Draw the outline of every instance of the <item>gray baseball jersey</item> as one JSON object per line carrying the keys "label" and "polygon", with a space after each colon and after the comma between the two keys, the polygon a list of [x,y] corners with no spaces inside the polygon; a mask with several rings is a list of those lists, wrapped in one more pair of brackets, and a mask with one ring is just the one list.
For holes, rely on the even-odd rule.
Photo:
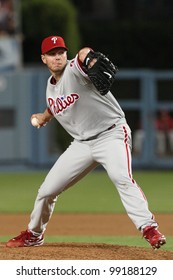
{"label": "gray baseball jersey", "polygon": [[47,85],[47,92],[46,94],[48,106],[55,117],[72,137],[79,140],[84,140],[92,137],[109,128],[112,124],[124,123],[126,122],[125,118],[124,113],[116,100],[113,95],[109,91],[105,96],[101,96],[80,66],[78,59],[78,55],[72,60],[68,62],[62,77],[59,82],[55,85],[51,84],[51,76],[49,79]]}

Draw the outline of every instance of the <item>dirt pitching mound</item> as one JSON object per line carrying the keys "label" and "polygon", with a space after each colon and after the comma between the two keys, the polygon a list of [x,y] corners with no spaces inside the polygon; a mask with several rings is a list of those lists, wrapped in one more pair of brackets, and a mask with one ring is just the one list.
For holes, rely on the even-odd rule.
{"label": "dirt pitching mound", "polygon": [[[125,246],[95,243],[66,243],[59,242],[55,243],[46,243],[42,246],[38,247],[20,248],[7,248],[5,243],[0,243],[0,260],[93,260],[169,260],[173,260],[173,252],[164,250],[164,245],[162,250],[153,250],[148,243],[149,248]],[[138,232],[126,214],[54,214],[50,221],[46,231],[46,236],[56,236],[54,235],[65,236],[127,236],[125,235],[136,236],[136,238],[141,238],[141,233]],[[18,215],[4,214],[6,215],[1,214],[0,217],[2,227],[1,230],[1,236],[7,235],[13,237],[18,235],[21,231],[26,229],[29,219],[29,215],[22,214]],[[159,214],[157,218],[160,226],[160,230],[167,236],[171,236],[173,232],[173,223],[169,222],[173,219],[173,214]]]}
{"label": "dirt pitching mound", "polygon": [[82,243],[47,243],[40,247],[8,248],[2,242],[0,245],[0,256],[1,260],[173,260],[173,252],[168,252],[170,251],[148,249],[136,247],[122,246],[117,245]]}

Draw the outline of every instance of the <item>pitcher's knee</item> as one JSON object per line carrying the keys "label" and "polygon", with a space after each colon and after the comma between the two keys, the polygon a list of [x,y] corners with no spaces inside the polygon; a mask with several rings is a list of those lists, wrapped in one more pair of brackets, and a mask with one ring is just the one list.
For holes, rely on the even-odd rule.
{"label": "pitcher's knee", "polygon": [[38,191],[38,195],[37,195],[39,199],[42,199],[51,197],[55,197],[59,195],[62,191],[58,190],[59,191],[49,188],[49,187],[45,189],[39,189]]}
{"label": "pitcher's knee", "polygon": [[60,186],[54,183],[52,184],[47,184],[47,182],[44,182],[41,186],[38,191],[38,195],[40,198],[44,198],[54,196],[52,197],[57,196],[63,192],[65,188],[64,186]]}
{"label": "pitcher's knee", "polygon": [[130,176],[124,174],[120,174],[112,173],[113,174],[109,174],[109,176],[113,183],[117,186],[126,186],[124,185],[128,186],[136,184],[135,180]]}

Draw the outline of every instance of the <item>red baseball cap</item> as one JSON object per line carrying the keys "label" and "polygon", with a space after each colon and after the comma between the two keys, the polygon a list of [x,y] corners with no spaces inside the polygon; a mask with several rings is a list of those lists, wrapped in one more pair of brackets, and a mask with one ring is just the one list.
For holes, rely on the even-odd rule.
{"label": "red baseball cap", "polygon": [[63,48],[67,50],[69,49],[66,46],[63,38],[59,36],[48,36],[50,37],[46,37],[42,42],[41,46],[41,50],[42,54],[44,54],[55,48]]}

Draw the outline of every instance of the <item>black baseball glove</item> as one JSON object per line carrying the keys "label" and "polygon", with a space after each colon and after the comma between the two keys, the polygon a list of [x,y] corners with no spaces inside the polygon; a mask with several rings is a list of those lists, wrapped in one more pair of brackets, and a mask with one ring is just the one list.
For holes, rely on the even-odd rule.
{"label": "black baseball glove", "polygon": [[[84,68],[87,74],[94,85],[101,95],[106,95],[107,93],[110,89],[115,80],[115,76],[118,70],[118,68],[110,61],[108,57],[107,57],[103,54],[99,52],[96,52],[90,51],[87,55],[83,63]],[[95,65],[91,66],[91,63],[93,59],[96,59]]]}

